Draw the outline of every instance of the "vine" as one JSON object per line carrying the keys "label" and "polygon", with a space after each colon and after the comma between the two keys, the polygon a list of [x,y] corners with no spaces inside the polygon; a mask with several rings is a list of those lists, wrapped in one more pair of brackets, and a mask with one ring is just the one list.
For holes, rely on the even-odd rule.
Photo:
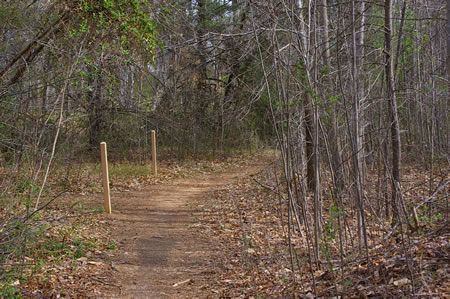
{"label": "vine", "polygon": [[147,6],[148,0],[77,0],[73,8],[77,16],[77,25],[73,27],[69,34],[70,39],[86,34],[90,34],[92,40],[104,50],[119,50],[119,54],[130,57],[135,51],[145,57],[153,58],[154,50],[157,44],[155,28]]}

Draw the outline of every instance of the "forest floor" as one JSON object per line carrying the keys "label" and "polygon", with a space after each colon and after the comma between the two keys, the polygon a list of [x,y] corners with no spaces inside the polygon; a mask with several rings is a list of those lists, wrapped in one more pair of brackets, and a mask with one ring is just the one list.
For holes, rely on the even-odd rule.
{"label": "forest floor", "polygon": [[[11,264],[24,266],[2,268],[2,273],[10,273],[0,281],[0,297],[17,298],[19,293],[26,298],[189,298],[208,297],[211,293],[206,282],[211,278],[211,243],[197,232],[195,222],[203,217],[202,202],[215,191],[220,190],[260,170],[266,158],[255,154],[234,156],[221,160],[188,160],[183,162],[169,161],[161,162],[159,176],[152,175],[149,166],[124,163],[110,164],[112,215],[103,214],[99,166],[84,165],[67,176],[56,172],[49,181],[49,205],[27,223],[33,230],[23,246],[27,251],[11,259]],[[62,188],[67,191],[61,195],[57,190]],[[4,206],[0,212],[7,213]]]}
{"label": "forest floor", "polygon": [[[27,298],[314,298],[316,293],[321,298],[390,298],[409,297],[450,298],[450,241],[448,198],[449,172],[436,177],[437,190],[429,207],[417,209],[420,229],[408,235],[406,241],[399,235],[389,236],[390,224],[382,220],[376,204],[370,209],[368,225],[371,264],[369,269],[363,254],[359,253],[352,237],[354,225],[350,223],[345,248],[349,253],[340,258],[334,204],[325,191],[323,199],[325,232],[321,241],[321,258],[319,267],[311,265],[305,233],[289,230],[287,205],[279,196],[280,169],[265,156],[238,156],[221,161],[164,162],[157,178],[149,173],[147,166],[129,165],[112,165],[112,215],[105,215],[99,207],[102,203],[101,187],[98,183],[98,169],[77,171],[77,177],[70,176],[65,179],[72,188],[69,193],[60,196],[28,223],[34,236],[27,239],[25,255],[9,263],[27,267],[7,267],[10,279],[0,286],[0,294],[6,298],[16,298],[13,290],[18,290]],[[404,195],[411,204],[419,204],[430,198],[426,186],[422,183],[426,177],[426,171],[417,167],[406,166],[404,170]],[[367,181],[367,201],[378,203],[375,182]],[[61,183],[56,175],[48,184],[55,190]]]}

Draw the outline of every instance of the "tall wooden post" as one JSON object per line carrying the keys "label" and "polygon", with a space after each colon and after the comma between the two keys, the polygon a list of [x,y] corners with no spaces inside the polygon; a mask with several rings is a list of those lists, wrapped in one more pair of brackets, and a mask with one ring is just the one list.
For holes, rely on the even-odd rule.
{"label": "tall wooden post", "polygon": [[102,142],[100,143],[101,155],[102,170],[103,178],[104,200],[104,204],[106,213],[111,214],[111,202],[110,198],[109,177],[108,166],[106,142]]}
{"label": "tall wooden post", "polygon": [[152,164],[153,172],[156,177],[157,174],[157,169],[156,152],[156,134],[155,130],[153,130],[151,131],[152,143]]}

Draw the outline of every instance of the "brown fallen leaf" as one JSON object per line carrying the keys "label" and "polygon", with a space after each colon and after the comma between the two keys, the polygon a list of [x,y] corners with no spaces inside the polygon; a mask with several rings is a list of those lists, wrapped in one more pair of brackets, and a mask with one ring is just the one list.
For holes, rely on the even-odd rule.
{"label": "brown fallen leaf", "polygon": [[255,254],[256,252],[253,248],[249,248],[246,250],[248,254]]}
{"label": "brown fallen leaf", "polygon": [[407,278],[402,278],[404,279],[397,280],[393,282],[394,285],[398,287],[404,286],[405,285],[409,283],[409,279]]}

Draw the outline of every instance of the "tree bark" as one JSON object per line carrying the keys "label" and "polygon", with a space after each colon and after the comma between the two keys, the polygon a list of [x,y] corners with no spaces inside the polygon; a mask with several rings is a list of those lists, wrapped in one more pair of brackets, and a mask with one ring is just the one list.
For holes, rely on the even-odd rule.
{"label": "tree bark", "polygon": [[367,233],[366,228],[361,186],[361,158],[360,119],[360,104],[361,96],[360,92],[361,84],[360,72],[359,71],[361,60],[360,54],[362,50],[358,50],[360,46],[360,40],[358,40],[356,30],[356,8],[357,2],[356,0],[352,0],[352,48],[353,55],[352,68],[353,84],[352,82],[353,90],[353,148],[352,159],[355,195],[358,215],[358,238],[360,247],[364,246],[366,249],[366,255],[368,260],[368,252]]}
{"label": "tree bark", "polygon": [[394,217],[398,217],[398,206],[400,198],[400,167],[401,151],[400,134],[397,105],[394,84],[394,74],[392,40],[392,0],[385,0],[385,66],[386,88],[386,97],[389,103],[390,121],[391,140],[392,160],[392,177],[391,181],[392,185],[392,200],[391,204],[394,212]]}
{"label": "tree bark", "polygon": [[[338,137],[338,129],[336,111],[337,107],[336,103],[331,103],[331,106],[329,116],[331,126],[329,140],[331,156],[332,156],[331,162],[333,170],[334,182],[336,190],[336,196],[339,196],[344,186],[344,175],[342,165],[342,159],[340,153],[340,149]],[[325,102],[329,101],[329,95],[331,95],[335,92],[330,79],[331,67],[331,59],[329,35],[328,31],[329,25],[327,4],[327,0],[321,0],[320,14],[322,38],[323,50],[324,55],[323,57],[327,71],[326,79],[324,83],[325,87],[324,97]]]}
{"label": "tree bark", "polygon": [[363,69],[365,50],[364,52],[365,26],[365,14],[366,6],[365,1],[356,1],[356,16],[355,14],[356,30],[355,34],[356,40],[356,59],[357,77],[358,79],[356,84],[357,90],[358,103],[359,115],[358,125],[359,129],[358,134],[358,156],[359,166],[361,178],[361,183],[363,183],[366,177],[365,172],[366,166],[365,162],[365,158],[364,141],[363,137],[365,134],[365,122],[364,124],[365,115],[364,110],[360,107],[364,107],[365,97],[366,97],[364,73]]}

